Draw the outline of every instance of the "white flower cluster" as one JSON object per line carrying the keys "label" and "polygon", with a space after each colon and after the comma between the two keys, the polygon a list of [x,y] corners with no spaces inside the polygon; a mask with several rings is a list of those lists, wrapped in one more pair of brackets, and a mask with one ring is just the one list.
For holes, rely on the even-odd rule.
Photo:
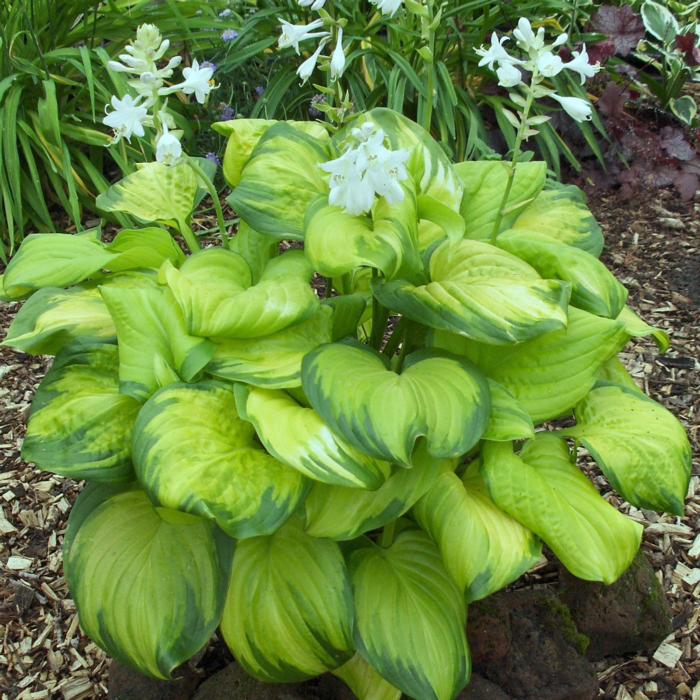
{"label": "white flower cluster", "polygon": [[572,52],[573,59],[565,63],[558,54],[553,51],[567,42],[568,38],[567,33],[560,34],[549,46],[545,41],[545,31],[542,26],[534,33],[530,21],[522,17],[513,33],[517,45],[527,57],[520,59],[508,53],[504,45],[511,37],[499,38],[496,33],[492,33],[490,48],[481,47],[475,51],[481,58],[478,66],[486,66],[497,73],[499,86],[510,88],[524,85],[522,69],[531,73],[531,90],[536,86],[535,97],[553,97],[576,122],[590,119],[592,111],[589,103],[581,98],[561,96],[554,91],[537,85],[542,79],[554,77],[564,70],[569,70],[578,74],[582,85],[600,70],[600,64],[591,64],[584,44],[582,50]]}
{"label": "white flower cluster", "polygon": [[120,100],[116,95],[111,98],[112,111],[107,112],[102,122],[114,131],[113,143],[118,143],[123,138],[130,142],[131,136],[144,137],[144,125],[157,129],[156,156],[158,161],[171,165],[177,162],[183,153],[173,118],[167,111],[167,100],[161,102],[161,98],[177,92],[194,96],[198,103],[203,104],[214,87],[212,78],[214,70],[212,65],[201,64],[195,59],[190,67],[182,68],[182,81],[174,85],[165,85],[181,62],[181,56],[172,57],[163,67],[157,67],[170,45],[169,40],[163,39],[157,27],[151,24],[144,24],[138,27],[135,40],[125,47],[125,52],[119,56],[119,61],[111,61],[107,64],[111,70],[129,74],[133,77],[127,82],[136,95],[127,94]]}
{"label": "white flower cluster", "polygon": [[400,183],[409,177],[405,164],[409,157],[409,151],[404,149],[393,151],[385,146],[385,133],[370,122],[366,122],[360,127],[351,131],[358,144],[349,148],[337,159],[324,163],[320,167],[330,175],[329,183],[330,187],[329,204],[341,207],[350,215],[360,215],[370,211],[374,204],[376,196],[384,197],[389,204],[397,204],[403,201],[405,194]]}
{"label": "white flower cluster", "polygon": [[[299,44],[304,41],[315,38],[320,40],[318,47],[299,67],[297,72],[303,84],[307,82],[312,75],[318,63],[324,48],[331,40],[331,32],[324,29],[328,20],[320,18],[304,25],[291,23],[283,19],[279,19],[282,26],[278,44],[279,49],[293,47],[297,54],[300,54]],[[331,79],[335,80],[343,75],[346,64],[346,54],[343,45],[343,26],[338,23],[335,40],[336,45],[329,58],[329,64]],[[393,16],[401,6],[403,0],[370,0],[383,14]],[[309,8],[313,11],[321,11],[328,0],[297,0],[300,6]]]}

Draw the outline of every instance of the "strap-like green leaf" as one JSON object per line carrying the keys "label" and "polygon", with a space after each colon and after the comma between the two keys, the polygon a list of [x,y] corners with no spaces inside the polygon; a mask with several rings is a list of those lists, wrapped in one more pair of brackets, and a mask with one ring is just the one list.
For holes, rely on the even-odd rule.
{"label": "strap-like green leaf", "polygon": [[349,558],[356,610],[355,639],[359,653],[387,680],[408,695],[423,700],[452,700],[468,682],[470,671],[469,654],[466,637],[466,609],[462,593],[448,575],[437,548],[424,532],[409,529],[401,533],[391,547],[386,549],[375,546],[355,550]]}
{"label": "strap-like green leaf", "polygon": [[455,470],[456,460],[438,459],[429,455],[424,442],[420,440],[412,458],[413,464],[410,469],[399,468],[375,491],[329,485],[318,482],[314,482],[304,503],[304,512],[307,532],[316,537],[326,537],[338,540],[351,540],[369,531],[383,526],[404,514],[431,486],[442,472]]}
{"label": "strap-like green leaf", "polygon": [[195,206],[198,188],[198,179],[192,167],[185,161],[173,166],[154,161],[142,164],[133,172],[113,185],[105,192],[97,197],[96,204],[99,209],[108,212],[120,212],[129,214],[147,223],[158,222],[173,226],[188,220]]}
{"label": "strap-like green leaf", "polygon": [[307,206],[321,195],[327,196],[328,189],[323,172],[319,166],[330,159],[330,152],[327,144],[284,122],[280,122],[268,128],[257,143],[250,157],[243,168],[240,181],[230,196],[228,201],[245,222],[258,232],[280,238],[302,240],[304,236],[304,222]]}
{"label": "strap-like green leaf", "polygon": [[581,441],[591,453],[616,490],[628,501],[637,507],[682,514],[691,471],[691,448],[684,428],[669,411],[637,390],[626,387],[599,383],[575,409],[577,425],[561,432]]}
{"label": "strap-like green leaf", "polygon": [[188,335],[182,313],[168,289],[153,285],[128,287],[109,285],[100,287],[101,295],[107,306],[117,331],[119,347],[119,374],[122,392],[144,401],[158,388],[183,379],[188,381],[195,377],[212,357],[213,347],[208,341]]}
{"label": "strap-like green leaf", "polygon": [[607,268],[604,264],[591,254],[579,248],[562,243],[538,232],[521,229],[513,229],[498,236],[497,245],[529,263],[544,277],[560,279],[571,283],[571,304],[586,311],[609,318],[616,318],[625,305],[628,294],[626,289]]}
{"label": "strap-like green leaf", "polygon": [[269,682],[289,682],[300,681],[339,667],[353,655],[352,629],[353,619],[352,593],[344,559],[337,543],[307,535],[296,518],[292,518],[273,534],[266,537],[258,537],[238,543],[234,558],[229,589],[221,626],[224,639],[238,661],[253,676]]}
{"label": "strap-like green leaf", "polygon": [[528,342],[512,346],[495,347],[471,342],[454,335],[435,332],[434,345],[465,356],[480,368],[487,376],[503,385],[527,411],[535,423],[559,417],[572,409],[590,390],[595,382],[598,371],[604,362],[621,348],[626,338],[622,324],[617,321],[595,316],[570,306],[568,327],[564,330],[551,332]]}
{"label": "strap-like green leaf", "polygon": [[175,384],[156,393],[144,406],[140,413],[134,430],[133,453],[134,466],[140,481],[152,497],[165,506],[212,518],[229,535],[238,539],[272,533],[290,516],[304,494],[305,484],[301,474],[277,461],[256,445],[253,426],[238,418],[232,388],[215,382],[202,382],[194,385]]}
{"label": "strap-like green leaf", "polygon": [[222,536],[213,524],[191,515],[153,506],[142,490],[128,490],[96,503],[88,491],[89,513],[83,513],[80,498],[71,516],[64,554],[65,569],[70,591],[78,609],[81,626],[90,637],[111,656],[149,676],[166,680],[175,668],[197,653],[208,641],[219,623],[224,603],[234,542]]}
{"label": "strap-like green leaf", "polygon": [[183,312],[189,332],[196,336],[211,337],[249,338],[269,335],[307,318],[318,308],[318,299],[309,283],[313,274],[313,270],[301,251],[291,251],[271,260],[266,267],[258,284],[251,286],[252,278],[249,266],[239,254],[220,248],[209,248],[189,257],[179,270],[167,263],[161,272]]}
{"label": "strap-like green leaf", "polygon": [[571,461],[565,441],[552,434],[539,433],[535,440],[528,442],[519,457],[513,453],[511,445],[503,443],[486,443],[483,452],[483,473],[491,496],[497,505],[525,526],[540,536],[572,574],[583,579],[613,583],[631,564],[639,547],[642,531],[640,525],[622,514],[604,500],[588,480]]}
{"label": "strap-like green leaf", "polygon": [[477,462],[466,473],[463,482],[452,472],[441,473],[427,493],[414,506],[413,513],[419,525],[431,536],[440,550],[445,567],[460,590],[464,591],[467,602],[481,599],[512,583],[537,562],[541,555],[541,543],[534,534],[502,510],[493,502],[479,473]]}
{"label": "strap-like green leaf", "polygon": [[334,310],[323,304],[315,314],[306,320],[267,336],[253,338],[227,339],[217,338],[213,339],[214,355],[206,370],[210,374],[231,381],[238,381],[271,389],[299,387],[301,383],[301,366],[304,356],[319,346],[332,341],[332,329],[335,319]]}
{"label": "strap-like green leaf", "polygon": [[601,229],[588,208],[585,195],[577,186],[556,185],[553,189],[547,189],[539,194],[516,219],[512,224],[512,228],[538,232],[549,236],[565,244],[577,247],[597,257],[601,254],[604,242]]}
{"label": "strap-like green leaf", "polygon": [[[485,241],[491,239],[496,220],[507,186],[510,163],[502,161],[469,161],[456,165],[455,169],[464,187],[464,194],[461,205],[461,212],[466,224],[466,238]],[[523,209],[539,194],[544,185],[546,173],[546,163],[539,161],[518,164],[510,193],[504,208],[504,213],[498,231],[508,230]]]}
{"label": "strap-like green leaf", "polygon": [[437,329],[448,330],[486,343],[501,344],[520,342],[565,326],[567,321],[566,310],[569,293],[568,284],[553,280],[543,280],[532,267],[515,256],[481,241],[463,240],[456,244],[442,243],[430,257],[430,283],[417,287],[405,280],[379,281],[373,284],[375,295],[388,308],[403,313],[409,318]]}
{"label": "strap-like green leaf", "polygon": [[366,346],[349,342],[322,346],[305,357],[302,366],[303,387],[310,403],[332,430],[344,437],[349,443],[372,456],[409,465],[415,441],[419,436],[425,436],[429,452],[437,457],[453,457],[466,453],[480,438],[486,427],[490,410],[488,386],[483,376],[473,367],[457,358],[421,351],[408,356],[400,375],[386,367],[385,358]]}
{"label": "strap-like green leaf", "polygon": [[119,393],[117,348],[113,345],[101,345],[71,347],[57,357],[53,366],[41,383],[32,402],[31,415],[22,449],[23,458],[43,469],[74,478],[108,482],[130,481],[133,477],[130,455],[132,429],[139,409],[139,403],[129,396]]}
{"label": "strap-like green leaf", "polygon": [[370,489],[378,489],[390,474],[390,464],[375,459],[354,448],[333,432],[313,409],[300,405],[286,392],[252,388],[241,392],[245,410],[244,418],[252,423],[263,445],[274,457],[312,479],[333,485]]}

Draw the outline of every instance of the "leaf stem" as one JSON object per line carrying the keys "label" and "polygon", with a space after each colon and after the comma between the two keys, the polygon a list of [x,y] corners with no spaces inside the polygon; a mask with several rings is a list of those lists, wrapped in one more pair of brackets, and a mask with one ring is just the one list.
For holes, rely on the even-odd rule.
{"label": "leaf stem", "polygon": [[395,520],[385,525],[382,531],[380,539],[380,545],[385,548],[388,548],[393,543],[395,535],[397,521]]}
{"label": "leaf stem", "polygon": [[178,221],[178,227],[191,253],[194,253],[200,249],[199,242],[191,227],[184,221]]}
{"label": "leaf stem", "polygon": [[213,201],[216,213],[217,223],[219,230],[219,235],[223,244],[227,249],[229,241],[226,231],[226,227],[225,220],[218,192],[212,181],[194,158],[189,158],[188,163],[197,175],[204,185]]}

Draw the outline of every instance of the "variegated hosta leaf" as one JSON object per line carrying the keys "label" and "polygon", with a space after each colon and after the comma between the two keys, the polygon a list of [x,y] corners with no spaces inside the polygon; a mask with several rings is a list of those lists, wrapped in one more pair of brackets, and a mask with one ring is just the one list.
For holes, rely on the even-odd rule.
{"label": "variegated hosta leaf", "polygon": [[133,477],[130,455],[132,431],[140,405],[135,399],[119,392],[117,347],[113,345],[97,344],[69,348],[57,357],[52,367],[41,383],[32,402],[31,415],[22,449],[22,457],[42,469],[77,479],[87,479],[104,482],[130,481]]}
{"label": "variegated hosta leaf", "polygon": [[242,417],[252,423],[262,444],[274,457],[312,479],[332,485],[369,489],[377,489],[382,485],[391,472],[390,464],[373,458],[354,448],[328,427],[315,410],[302,406],[286,392],[254,388],[248,390],[241,387],[239,392],[246,411],[240,411]]}
{"label": "variegated hosta leaf", "polygon": [[640,544],[642,529],[640,525],[622,514],[601,497],[594,487],[571,461],[566,443],[554,434],[539,433],[536,438],[526,444],[519,456],[514,454],[509,443],[486,443],[483,452],[483,473],[491,496],[498,506],[542,538],[571,573],[580,578],[610,584],[617,580],[633,561]]}
{"label": "variegated hosta leaf", "polygon": [[213,338],[214,355],[206,370],[210,374],[231,381],[238,381],[253,385],[273,389],[297,387],[301,385],[301,366],[304,356],[320,345],[331,342],[332,338],[332,328],[335,320],[333,310],[326,305],[322,305],[315,314],[306,320],[266,336],[255,338]]}
{"label": "variegated hosta leaf", "polygon": [[268,129],[257,142],[240,175],[240,181],[227,200],[245,222],[258,232],[280,238],[304,240],[304,221],[308,205],[320,196],[328,196],[328,187],[324,174],[319,166],[330,159],[330,151],[327,143],[284,122],[279,122]]}
{"label": "variegated hosta leaf", "polygon": [[82,629],[111,656],[149,676],[166,680],[175,668],[194,655],[207,644],[219,623],[224,604],[234,543],[222,535],[211,522],[187,514],[154,506],[142,490],[126,490],[103,500],[94,498],[93,488],[89,487],[78,499],[72,512],[64,550],[64,563],[71,596],[75,601]]}
{"label": "variegated hosta leaf", "polygon": [[226,605],[221,624],[224,639],[238,661],[250,674],[267,682],[289,682],[300,681],[339,667],[353,655],[352,627],[353,623],[353,602],[349,579],[342,553],[337,543],[307,535],[296,518],[292,518],[271,536],[248,539],[237,544]]}
{"label": "variegated hosta leaf", "polygon": [[55,354],[72,341],[77,340],[84,342],[105,342],[116,338],[116,331],[110,315],[97,288],[74,287],[66,289],[51,287],[36,291],[23,305],[14,319],[2,344],[32,355]]}
{"label": "variegated hosta leaf", "polygon": [[556,184],[541,192],[516,219],[512,224],[512,228],[538,232],[549,236],[565,244],[577,247],[597,257],[602,253],[604,241],[601,229],[587,206],[585,194],[576,186]]}
{"label": "variegated hosta leaf", "polygon": [[493,502],[479,473],[479,463],[474,463],[468,470],[462,482],[453,472],[445,472],[439,476],[429,490],[413,507],[413,514],[419,524],[438,545],[445,567],[460,590],[464,591],[467,602],[481,599],[512,583],[537,562],[541,555],[541,543],[533,533],[502,510]]}
{"label": "variegated hosta leaf", "polygon": [[210,248],[189,257],[179,270],[166,264],[161,272],[183,312],[190,334],[203,337],[248,338],[270,335],[307,318],[317,310],[319,302],[310,284],[313,270],[301,251],[291,251],[272,259],[265,268],[258,284],[253,285],[249,266],[239,254],[220,248]]}
{"label": "variegated hosta leaf", "polygon": [[257,232],[241,220],[235,236],[230,239],[228,245],[229,249],[243,258],[249,266],[252,284],[257,284],[260,280],[263,272],[269,261],[279,253],[279,241],[271,237]]}
{"label": "variegated hosta leaf", "polygon": [[621,386],[599,383],[575,409],[577,425],[560,432],[583,442],[615,489],[629,502],[638,507],[682,515],[691,471],[691,448],[684,427],[669,411],[637,390]]}
{"label": "variegated hosta leaf", "polygon": [[165,259],[179,265],[185,257],[166,230],[155,228],[147,228],[139,230],[122,230],[111,243],[106,245],[95,239],[80,235],[64,234],[34,234],[25,238],[19,250],[10,262],[3,279],[4,291],[10,294],[22,295],[34,290],[49,287],[68,287],[89,279],[104,278],[103,269],[115,272],[140,269],[158,269]]}
{"label": "variegated hosta leaf", "polygon": [[[464,194],[461,204],[461,212],[466,224],[466,238],[485,241],[492,239],[494,227],[507,185],[510,163],[503,161],[469,161],[456,165],[455,169],[464,187]],[[518,164],[510,193],[504,209],[504,213],[499,228],[499,232],[510,228],[520,212],[539,194],[544,185],[546,173],[546,163],[538,161]]]}
{"label": "variegated hosta leaf", "polygon": [[191,381],[212,358],[213,346],[207,341],[188,334],[183,315],[169,290],[154,284],[147,286],[124,287],[112,285],[101,286],[100,291],[116,328],[119,347],[119,374],[121,391],[140,400],[144,400],[161,387],[180,380]]}
{"label": "variegated hosta leaf", "polygon": [[453,357],[422,351],[408,355],[401,375],[388,368],[386,358],[366,346],[349,341],[322,346],[305,357],[302,366],[303,388],[311,404],[331,429],[359,449],[377,458],[410,465],[413,448],[417,437],[425,436],[429,452],[436,457],[455,457],[465,453],[479,440],[487,425],[490,409],[488,386],[483,376],[470,365]]}
{"label": "variegated hosta leaf", "polygon": [[437,548],[424,532],[406,529],[387,550],[375,545],[355,550],[350,556],[350,568],[355,600],[355,641],[359,652],[385,679],[411,697],[423,700],[452,700],[469,681],[470,665],[466,636],[466,608],[463,595],[446,571]]}
{"label": "variegated hosta leaf", "polygon": [[551,332],[528,342],[512,346],[495,347],[471,342],[458,336],[442,333],[434,333],[435,346],[466,357],[475,364],[490,378],[500,383],[527,411],[535,423],[559,417],[572,409],[594,386],[599,368],[624,345],[626,338],[622,324],[617,321],[596,316],[570,306],[568,327],[564,330]]}
{"label": "variegated hosta leaf", "polygon": [[277,461],[255,444],[253,427],[238,417],[232,387],[215,382],[201,382],[192,385],[176,384],[159,391],[142,407],[134,430],[133,451],[134,467],[141,483],[155,500],[167,507],[194,513],[215,520],[224,532],[237,539],[273,533],[292,513],[304,494],[305,484],[301,474]]}
{"label": "variegated hosta leaf", "polygon": [[[442,148],[425,129],[398,112],[385,108],[375,108],[361,115],[349,125],[350,130],[370,121],[383,130],[392,150],[406,149],[412,152],[406,165],[417,194],[426,196],[457,212],[462,200],[463,188],[454,166]],[[346,130],[341,132],[333,139],[340,147],[347,134]]]}
{"label": "variegated hosta leaf", "polygon": [[316,537],[325,537],[337,540],[351,540],[369,531],[383,526],[406,513],[430,487],[442,472],[455,470],[456,460],[438,459],[429,455],[425,443],[422,439],[414,452],[411,469],[399,468],[375,491],[329,485],[318,482],[313,484],[303,506],[307,532]]}
{"label": "variegated hosta leaf", "polygon": [[586,311],[609,318],[616,318],[625,305],[628,294],[626,289],[607,268],[604,264],[591,254],[579,248],[558,242],[545,234],[522,229],[512,229],[501,234],[497,241],[497,245],[529,263],[544,277],[560,279],[571,283],[571,304]]}
{"label": "variegated hosta leaf", "polygon": [[108,190],[97,197],[96,204],[100,210],[108,212],[119,212],[131,215],[144,222],[157,222],[176,227],[188,220],[195,206],[198,189],[198,178],[192,167],[185,160],[172,166],[155,161],[141,164],[135,171],[111,186]]}
{"label": "variegated hosta leaf", "polygon": [[535,432],[532,420],[526,409],[500,384],[494,380],[488,379],[491,401],[491,412],[489,422],[483,438],[492,441],[508,441],[526,439],[534,437]]}
{"label": "variegated hosta leaf", "polygon": [[[236,187],[240,182],[242,171],[259,140],[278,121],[263,119],[236,119],[228,121],[215,123],[212,127],[214,131],[228,138],[222,169],[227,183],[232,187]],[[329,141],[328,132],[320,122],[298,121],[290,121],[285,122],[321,142]]]}
{"label": "variegated hosta leaf", "polygon": [[359,700],[400,700],[402,693],[380,676],[372,666],[364,660],[362,656],[356,653],[351,659],[338,669],[334,670],[333,674],[342,680],[352,691]]}
{"label": "variegated hosta leaf", "polygon": [[642,393],[644,392],[632,377],[618,357],[614,356],[604,363],[600,369],[597,376],[598,382],[614,384]]}
{"label": "variegated hosta leaf", "polygon": [[399,279],[387,282],[378,280],[373,285],[375,295],[383,305],[414,320],[437,329],[447,330],[489,344],[506,344],[524,341],[565,326],[567,321],[566,307],[569,295],[569,284],[553,280],[543,280],[532,267],[515,256],[481,241],[463,240],[456,244],[442,243],[430,257],[429,282],[417,287],[408,281]]}
{"label": "variegated hosta leaf", "polygon": [[623,308],[618,317],[618,321],[624,325],[625,331],[629,336],[635,338],[652,336],[658,347],[661,352],[665,352],[669,349],[671,344],[668,333],[662,329],[649,325],[634,312],[631,308],[627,306]]}
{"label": "variegated hosta leaf", "polygon": [[309,207],[306,222],[305,251],[315,270],[326,277],[335,277],[349,273],[357,267],[367,266],[381,270],[387,277],[393,277],[400,272],[413,279],[423,274],[423,265],[418,251],[417,234],[417,213],[415,195],[406,189],[404,201],[390,206],[383,197],[375,205],[371,219],[365,216],[352,216],[339,207],[329,205],[326,199],[320,198]]}
{"label": "variegated hosta leaf", "polygon": [[323,300],[323,304],[333,309],[332,341],[342,340],[349,337],[356,339],[358,327],[361,323],[364,315],[369,310],[371,294],[364,292],[356,292],[351,294],[329,297]]}

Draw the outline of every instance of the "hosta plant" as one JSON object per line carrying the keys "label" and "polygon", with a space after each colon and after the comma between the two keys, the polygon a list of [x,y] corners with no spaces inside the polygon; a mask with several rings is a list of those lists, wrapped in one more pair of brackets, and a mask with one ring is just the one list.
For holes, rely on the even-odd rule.
{"label": "hosta plant", "polygon": [[109,654],[149,675],[164,679],[205,645],[217,628],[242,667],[264,682],[298,681],[330,671],[342,678],[360,698],[453,699],[470,679],[466,607],[513,582],[539,560],[544,542],[576,577],[611,584],[627,569],[639,546],[642,527],[604,501],[576,463],[590,454],[620,495],[635,506],[681,514],[689,476],[691,451],[681,424],[635,385],[616,356],[634,337],[651,335],[665,348],[668,339],[626,307],[627,292],[598,259],[604,240],[579,191],[547,181],[544,163],[452,162],[422,128],[391,110],[378,109],[359,116],[332,135],[321,124],[238,120],[217,125],[229,139],[224,169],[242,225],[236,235],[205,249],[183,253],[169,231],[186,230],[202,184],[187,162],[145,165],[106,194],[111,207],[145,221],[147,228],[123,231],[109,244],[90,234],[29,236],[2,279],[5,296],[28,296],[4,343],[26,353],[57,355],[34,400],[22,454],[43,469],[89,482],[73,509],[64,544],[65,570],[83,629]]}

